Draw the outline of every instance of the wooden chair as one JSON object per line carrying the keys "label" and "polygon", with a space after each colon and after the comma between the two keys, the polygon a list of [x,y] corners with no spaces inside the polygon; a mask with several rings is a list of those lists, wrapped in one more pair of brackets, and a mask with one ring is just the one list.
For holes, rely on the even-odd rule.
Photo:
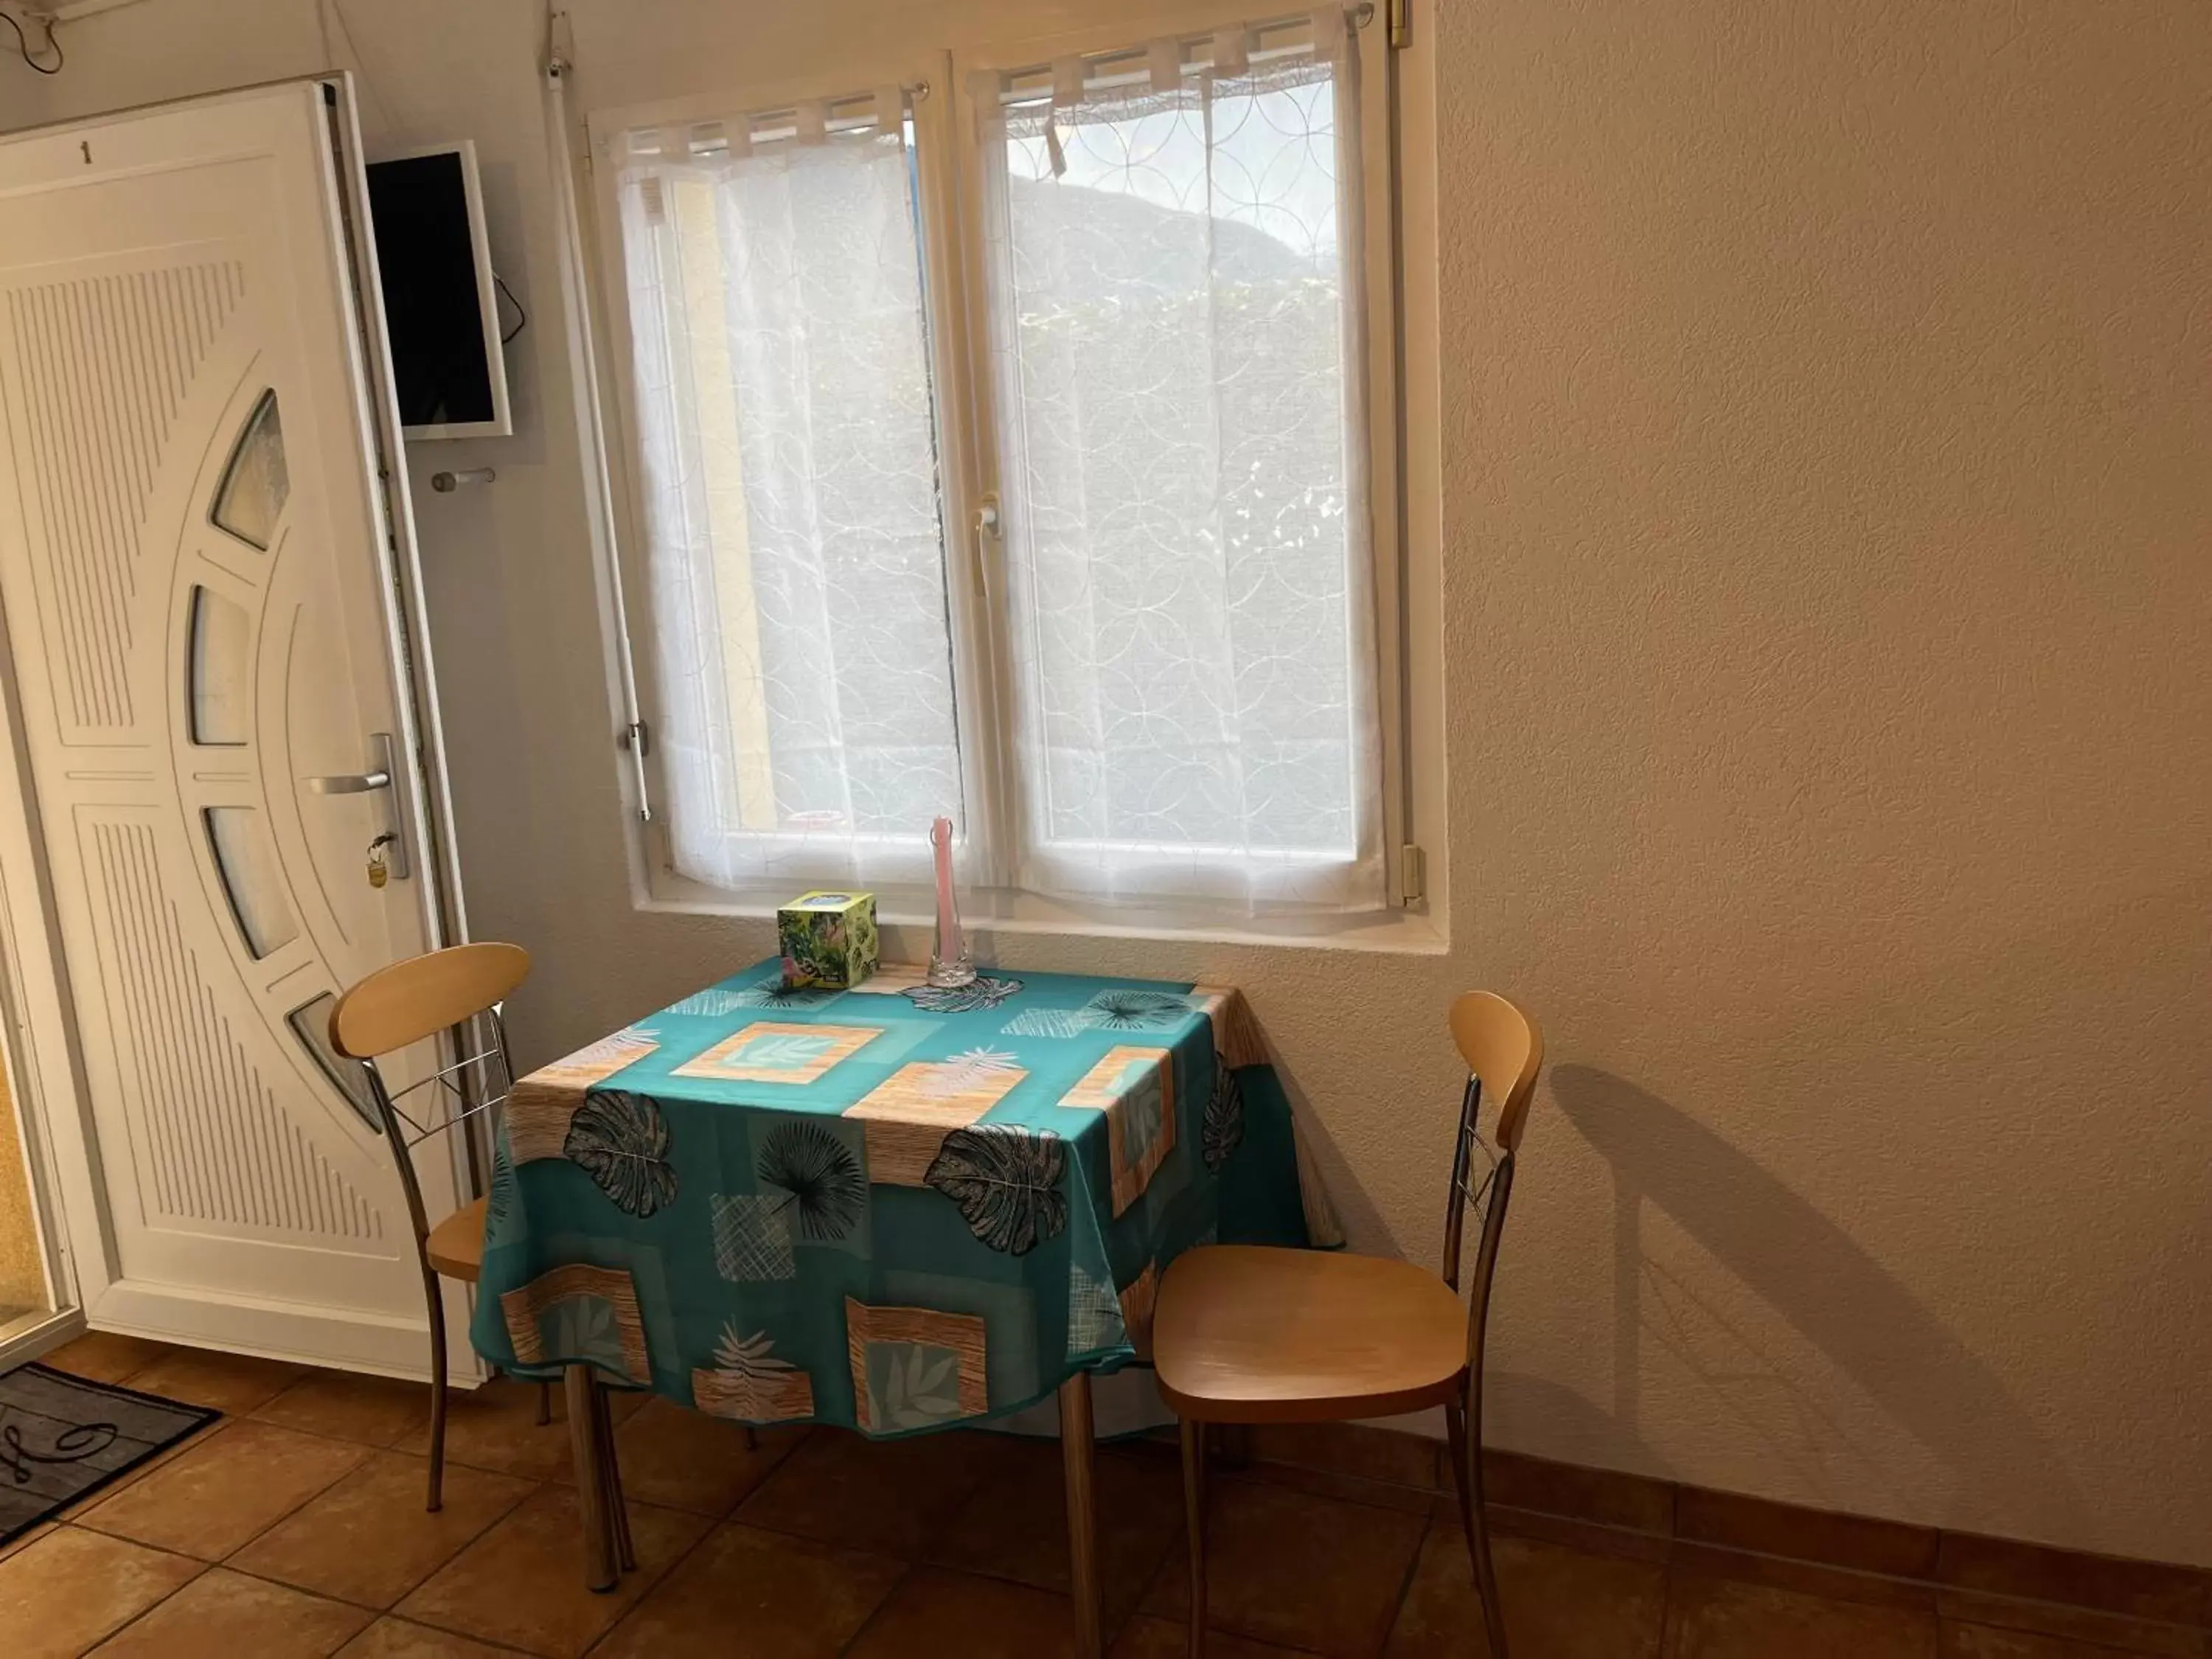
{"label": "wooden chair", "polygon": [[[1517,1148],[1543,1052],[1538,1024],[1501,995],[1470,991],[1453,1004],[1449,1027],[1468,1067],[1449,1196],[1442,1276],[1403,1261],[1290,1249],[1217,1245],[1189,1251],[1172,1262],[1158,1291],[1152,1336],[1159,1391],[1180,1418],[1190,1556],[1190,1659],[1202,1656],[1206,1609],[1204,1548],[1205,1437],[1206,1425],[1336,1421],[1395,1414],[1441,1404],[1445,1410],[1459,1502],[1492,1659],[1506,1659],[1507,1649],[1489,1547],[1480,1469],[1482,1382],[1486,1318]],[[1470,1204],[1482,1215],[1467,1307],[1459,1301],[1463,1232]],[[1486,1097],[1498,1103],[1492,1145],[1484,1143],[1477,1120]]]}
{"label": "wooden chair", "polygon": [[[511,944],[480,943],[452,947],[394,963],[364,977],[339,998],[330,1017],[330,1040],[337,1054],[360,1062],[392,1154],[407,1204],[425,1291],[432,1354],[432,1423],[427,1509],[441,1509],[447,1396],[447,1349],[439,1275],[473,1285],[482,1268],[488,1198],[480,1198],[430,1225],[411,1155],[414,1147],[503,1103],[514,1083],[501,1015],[503,1000],[527,976],[531,959],[525,950]],[[459,1032],[458,1049],[488,1029],[489,1041],[394,1095],[387,1089],[378,1059],[450,1030]],[[456,1106],[426,1125],[398,1108],[398,1098],[435,1083]],[[457,1079],[478,1067],[470,1104]],[[541,1384],[539,1422],[550,1421],[550,1389]]]}

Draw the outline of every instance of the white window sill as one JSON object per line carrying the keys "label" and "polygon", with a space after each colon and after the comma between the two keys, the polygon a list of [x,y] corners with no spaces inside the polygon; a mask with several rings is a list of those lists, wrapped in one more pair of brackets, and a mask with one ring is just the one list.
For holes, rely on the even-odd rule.
{"label": "white window sill", "polygon": [[[1449,948],[1446,932],[1425,906],[1351,914],[1281,914],[1255,916],[1210,914],[1196,906],[1176,908],[1092,906],[1015,890],[962,889],[962,922],[972,936],[1003,934],[1130,939],[1421,955],[1442,955]],[[638,910],[773,921],[778,908],[804,890],[760,891],[716,888],[662,872],[634,901]],[[926,960],[933,925],[933,901],[927,890],[878,885],[875,890],[885,959]]]}

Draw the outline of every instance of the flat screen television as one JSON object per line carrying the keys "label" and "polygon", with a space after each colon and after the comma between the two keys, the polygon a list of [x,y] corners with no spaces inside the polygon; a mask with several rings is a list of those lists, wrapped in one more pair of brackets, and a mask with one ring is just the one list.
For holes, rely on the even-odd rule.
{"label": "flat screen television", "polygon": [[465,140],[404,153],[368,164],[367,182],[402,428],[410,439],[509,435],[512,427],[495,287],[484,227],[482,192],[473,143]]}

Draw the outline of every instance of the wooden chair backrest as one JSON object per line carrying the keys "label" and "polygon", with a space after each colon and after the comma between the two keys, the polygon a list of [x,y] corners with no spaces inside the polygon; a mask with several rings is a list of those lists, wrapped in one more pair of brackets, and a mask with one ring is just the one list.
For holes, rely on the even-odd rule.
{"label": "wooden chair backrest", "polygon": [[454,946],[396,963],[368,975],[341,995],[330,1018],[330,1037],[338,1054],[352,1059],[370,1059],[397,1050],[460,1023],[501,1001],[526,979],[532,963],[527,951],[511,943],[484,942]]}
{"label": "wooden chair backrest", "polygon": [[1495,1140],[1504,1152],[1517,1151],[1530,1098],[1543,1060],[1543,1040],[1539,1023],[1506,998],[1491,992],[1471,991],[1460,995],[1450,1008],[1449,1027],[1471,1073],[1480,1080],[1482,1100],[1498,1105]]}

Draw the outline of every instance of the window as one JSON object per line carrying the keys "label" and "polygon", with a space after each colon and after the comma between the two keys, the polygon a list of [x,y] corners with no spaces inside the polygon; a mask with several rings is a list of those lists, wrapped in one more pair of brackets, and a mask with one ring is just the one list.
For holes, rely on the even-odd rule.
{"label": "window", "polygon": [[931,818],[951,817],[970,883],[1087,902],[1199,906],[1231,913],[1374,910],[1385,902],[1384,672],[1372,492],[1395,465],[1370,462],[1371,316],[1359,31],[1336,9],[1063,51],[953,59],[952,71],[820,97],[598,118],[629,450],[649,626],[641,629],[667,862],[679,876],[726,890],[923,878]]}
{"label": "window", "polygon": [[764,874],[793,880],[895,878],[920,866],[910,846],[938,814],[964,817],[919,227],[904,94],[894,90],[849,110],[817,106],[761,131],[748,118],[626,134],[619,193],[661,714],[659,737],[674,861],[682,873],[725,887]]}

